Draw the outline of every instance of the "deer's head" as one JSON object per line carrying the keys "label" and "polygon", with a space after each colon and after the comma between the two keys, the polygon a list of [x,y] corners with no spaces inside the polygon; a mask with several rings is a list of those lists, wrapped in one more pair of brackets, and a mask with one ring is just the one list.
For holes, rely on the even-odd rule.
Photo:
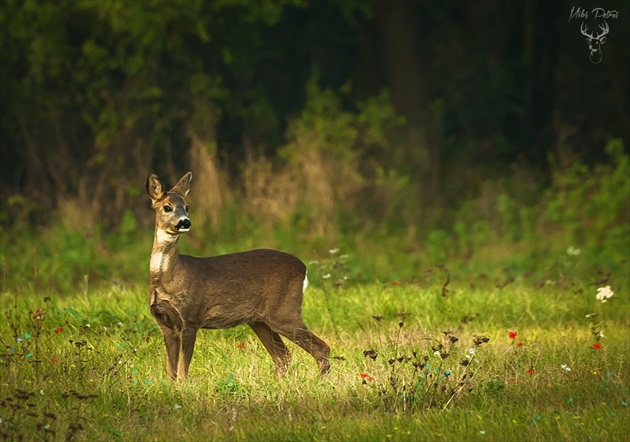
{"label": "deer's head", "polygon": [[589,46],[590,53],[589,54],[589,58],[592,63],[597,64],[601,61],[603,57],[601,49],[601,45],[605,43],[606,37],[605,37],[609,32],[609,28],[607,22],[604,22],[598,26],[602,30],[601,34],[594,35],[590,33],[587,25],[583,22],[580,29],[582,34],[586,37],[586,40]]}
{"label": "deer's head", "polygon": [[156,232],[159,234],[164,234],[175,237],[182,233],[188,232],[191,227],[191,223],[188,217],[188,205],[185,199],[190,189],[190,184],[192,177],[192,173],[188,171],[171,190],[167,192],[163,184],[155,174],[150,175],[147,179],[146,185],[147,191],[152,201],[152,205],[156,212]]}

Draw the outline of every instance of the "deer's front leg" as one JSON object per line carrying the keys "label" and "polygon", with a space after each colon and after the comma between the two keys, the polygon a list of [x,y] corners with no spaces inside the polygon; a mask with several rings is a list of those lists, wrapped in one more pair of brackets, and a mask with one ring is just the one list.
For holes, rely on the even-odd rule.
{"label": "deer's front leg", "polygon": [[177,380],[178,374],[178,363],[180,354],[181,342],[180,334],[176,331],[165,327],[161,327],[166,348],[167,372],[168,378],[171,380]]}
{"label": "deer's front leg", "polygon": [[156,321],[163,335],[166,348],[167,372],[169,379],[176,380],[181,346],[181,337],[182,323],[180,315],[171,305],[168,301],[162,301],[151,304],[150,310]]}
{"label": "deer's front leg", "polygon": [[179,354],[179,359],[177,369],[177,380],[183,380],[187,378],[189,366],[192,358],[194,347],[196,339],[197,329],[193,329],[185,327],[181,332],[181,344]]}

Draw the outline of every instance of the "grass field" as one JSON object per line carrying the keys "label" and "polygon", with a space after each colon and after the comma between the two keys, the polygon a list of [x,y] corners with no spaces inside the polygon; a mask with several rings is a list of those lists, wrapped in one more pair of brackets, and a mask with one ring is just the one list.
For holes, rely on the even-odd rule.
{"label": "grass field", "polygon": [[[281,380],[275,376],[271,359],[248,327],[200,332],[187,382],[173,383],[166,379],[162,338],[148,310],[146,286],[130,286],[49,296],[39,293],[6,293],[2,295],[0,394],[0,433],[4,440],[164,441],[251,440],[447,441],[626,440],[630,427],[628,403],[630,399],[629,300],[626,284],[615,280],[597,281],[587,275],[551,281],[532,281],[525,275],[502,281],[482,275],[446,280],[437,269],[414,281],[391,281],[361,285],[332,283],[332,278],[315,280],[305,295],[304,318],[310,328],[332,347],[332,372],[320,378],[314,359],[290,343],[293,359],[289,372]],[[615,294],[606,302],[596,299],[597,288],[610,285]]]}

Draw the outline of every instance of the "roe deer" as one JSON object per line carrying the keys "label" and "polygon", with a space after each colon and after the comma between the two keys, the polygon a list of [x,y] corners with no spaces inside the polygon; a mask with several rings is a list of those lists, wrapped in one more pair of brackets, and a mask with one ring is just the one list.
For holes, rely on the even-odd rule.
{"label": "roe deer", "polygon": [[188,217],[188,206],[185,199],[189,192],[192,174],[188,171],[168,193],[159,178],[153,174],[148,177],[146,187],[156,213],[154,242],[150,262],[150,310],[161,329],[166,347],[167,373],[171,380],[183,380],[187,377],[197,333],[200,328],[223,329],[245,323],[251,327],[270,354],[279,375],[288,369],[290,354],[280,336],[284,336],[311,354],[316,360],[323,375],[329,371],[329,345],[308,330],[302,319],[301,310],[303,292],[307,285],[306,266],[295,256],[278,251],[263,249],[203,258],[180,255],[177,250],[179,235],[190,230],[191,223]]}

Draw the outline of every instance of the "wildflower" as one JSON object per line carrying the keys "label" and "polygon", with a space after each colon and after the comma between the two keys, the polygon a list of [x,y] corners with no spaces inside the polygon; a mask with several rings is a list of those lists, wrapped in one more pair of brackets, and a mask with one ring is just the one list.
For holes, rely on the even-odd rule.
{"label": "wildflower", "polygon": [[581,252],[581,250],[572,246],[571,246],[567,248],[567,254],[571,256],[576,256],[580,254]]}
{"label": "wildflower", "polygon": [[340,250],[339,248],[331,248],[333,249],[329,249],[328,252],[331,255],[337,254]]}
{"label": "wildflower", "polygon": [[398,282],[394,281],[392,281],[391,284],[393,286],[397,286],[399,285]]}
{"label": "wildflower", "polygon": [[534,370],[530,368],[531,369],[526,370],[526,373],[529,374],[533,374],[534,372]]}
{"label": "wildflower", "polygon": [[331,278],[331,275],[332,274],[328,273],[324,275],[323,274],[322,279],[327,279]]}
{"label": "wildflower", "polygon": [[54,330],[55,334],[59,334],[63,332],[64,330],[64,328],[62,327],[58,327]]}
{"label": "wildflower", "polygon": [[568,372],[572,371],[571,370],[571,369],[567,364],[563,364],[562,363],[561,368]]}
{"label": "wildflower", "polygon": [[444,374],[447,378],[448,377],[452,374],[451,371],[447,370],[444,372]]}
{"label": "wildflower", "polygon": [[17,340],[18,343],[23,341],[24,340],[20,337],[18,337]]}
{"label": "wildflower", "polygon": [[614,294],[609,285],[607,286],[598,288],[597,291],[596,299],[601,301],[603,303],[610,299]]}
{"label": "wildflower", "polygon": [[238,343],[237,346],[238,349],[244,349],[246,348],[244,344],[242,343]]}
{"label": "wildflower", "polygon": [[466,356],[468,358],[472,358],[476,353],[476,348],[469,348],[467,353]]}
{"label": "wildflower", "polygon": [[58,359],[54,358],[52,358],[51,361],[53,363],[58,363]]}
{"label": "wildflower", "polygon": [[594,343],[592,346],[593,349],[597,350],[601,350],[602,347],[601,344],[597,343]]}
{"label": "wildflower", "polygon": [[32,336],[28,333],[25,333],[25,337],[26,339],[30,339],[31,337]]}
{"label": "wildflower", "polygon": [[512,339],[516,339],[517,335],[517,332],[515,331],[510,331],[509,334],[509,338]]}
{"label": "wildflower", "polygon": [[360,373],[360,376],[363,381],[363,383],[367,383],[368,381],[372,381],[375,379],[372,377],[368,375],[370,374],[364,373]]}
{"label": "wildflower", "polygon": [[523,342],[519,342],[517,345],[517,346],[522,347],[524,346]]}
{"label": "wildflower", "polygon": [[483,435],[487,433],[486,432],[485,430],[480,430],[479,433]]}
{"label": "wildflower", "polygon": [[182,408],[182,406],[178,404],[175,404],[174,408],[177,410]]}

